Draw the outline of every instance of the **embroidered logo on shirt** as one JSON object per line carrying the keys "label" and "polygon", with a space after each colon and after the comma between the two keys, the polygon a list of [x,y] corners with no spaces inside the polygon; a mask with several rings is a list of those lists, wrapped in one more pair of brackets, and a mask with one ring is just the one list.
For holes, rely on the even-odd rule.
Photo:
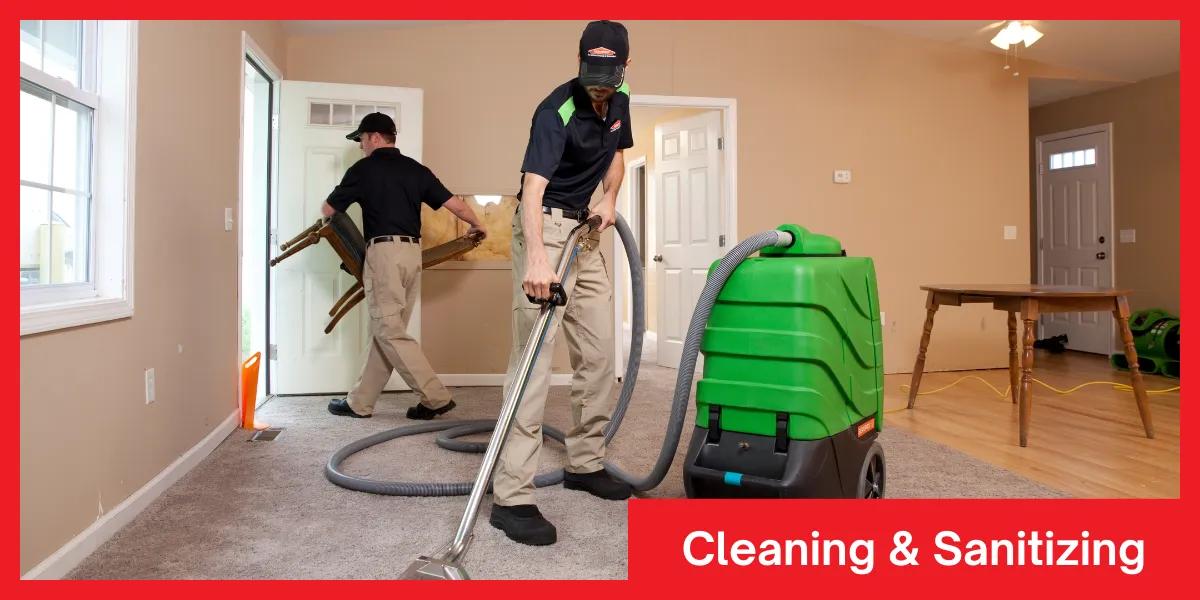
{"label": "embroidered logo on shirt", "polygon": [[620,120],[617,120],[610,128],[610,132],[614,132],[621,128],[621,124],[622,124]]}

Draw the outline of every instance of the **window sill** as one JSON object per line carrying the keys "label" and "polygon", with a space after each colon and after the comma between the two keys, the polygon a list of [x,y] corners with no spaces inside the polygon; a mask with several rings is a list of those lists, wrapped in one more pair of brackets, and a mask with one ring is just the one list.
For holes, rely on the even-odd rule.
{"label": "window sill", "polygon": [[95,297],[88,299],[21,307],[21,337],[31,335],[132,317],[133,313],[133,305],[128,299]]}

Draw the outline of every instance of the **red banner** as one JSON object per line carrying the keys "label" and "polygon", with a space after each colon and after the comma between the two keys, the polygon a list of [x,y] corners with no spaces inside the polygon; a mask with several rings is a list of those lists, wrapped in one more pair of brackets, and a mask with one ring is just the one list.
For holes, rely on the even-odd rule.
{"label": "red banner", "polygon": [[629,577],[631,581],[671,580],[701,582],[705,585],[792,585],[803,577],[805,593],[816,589],[843,590],[864,585],[918,583],[946,590],[971,590],[971,596],[990,590],[1011,596],[1011,584],[1064,587],[1105,592],[1146,591],[1151,587],[1166,588],[1190,567],[1195,551],[1190,532],[1196,529],[1182,520],[1180,500],[921,500],[851,501],[805,500],[632,500],[629,505]]}

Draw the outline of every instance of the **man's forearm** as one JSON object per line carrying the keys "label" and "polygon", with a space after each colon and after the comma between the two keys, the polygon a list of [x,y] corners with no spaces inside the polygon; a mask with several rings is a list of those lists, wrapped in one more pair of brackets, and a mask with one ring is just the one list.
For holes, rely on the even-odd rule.
{"label": "man's forearm", "polygon": [[460,219],[475,227],[483,227],[474,211],[458,196],[454,196],[443,205],[456,216]]}
{"label": "man's forearm", "polygon": [[522,221],[527,258],[531,264],[542,263],[549,263],[543,241],[543,233],[542,202],[546,180],[533,174],[527,174],[522,193]]}
{"label": "man's forearm", "polygon": [[613,159],[603,179],[604,200],[614,206],[617,192],[623,179],[625,168],[623,157],[623,151],[618,150]]}

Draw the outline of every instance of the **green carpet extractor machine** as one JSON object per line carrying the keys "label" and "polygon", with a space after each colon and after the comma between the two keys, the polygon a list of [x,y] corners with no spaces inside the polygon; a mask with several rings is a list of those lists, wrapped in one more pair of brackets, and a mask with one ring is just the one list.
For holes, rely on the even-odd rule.
{"label": "green carpet extractor machine", "polygon": [[[874,264],[871,258],[847,256],[837,240],[789,224],[745,238],[710,268],[685,337],[667,429],[657,462],[646,477],[638,479],[606,460],[603,467],[638,491],[652,490],[663,481],[674,460],[685,425],[699,352],[704,352],[703,376],[696,386],[697,409],[683,475],[688,498],[884,498],[886,463],[877,437],[882,428],[883,405],[881,324]],[[326,478],[344,488],[376,494],[404,496],[469,496],[456,536],[437,552],[419,557],[400,577],[404,579],[469,579],[463,564],[483,495],[492,491],[491,476],[555,310],[568,301],[568,292],[555,285],[534,327],[513,386],[507,391],[497,420],[434,421],[387,430],[352,443],[335,453],[326,464]],[[379,481],[342,474],[338,467],[351,454],[399,437],[440,431],[435,442],[444,449],[485,454],[474,482],[417,483]],[[605,436],[606,444],[617,432],[635,388],[645,326],[644,272],[636,238],[621,215],[616,214],[616,229],[628,260],[633,299],[630,355],[618,401]],[[594,217],[572,231],[556,269],[562,282],[598,219]],[[539,489],[560,483],[565,472],[560,468],[536,475],[534,485]],[[489,443],[463,442],[455,438],[491,432]],[[565,433],[543,424],[544,435],[563,444]]]}

